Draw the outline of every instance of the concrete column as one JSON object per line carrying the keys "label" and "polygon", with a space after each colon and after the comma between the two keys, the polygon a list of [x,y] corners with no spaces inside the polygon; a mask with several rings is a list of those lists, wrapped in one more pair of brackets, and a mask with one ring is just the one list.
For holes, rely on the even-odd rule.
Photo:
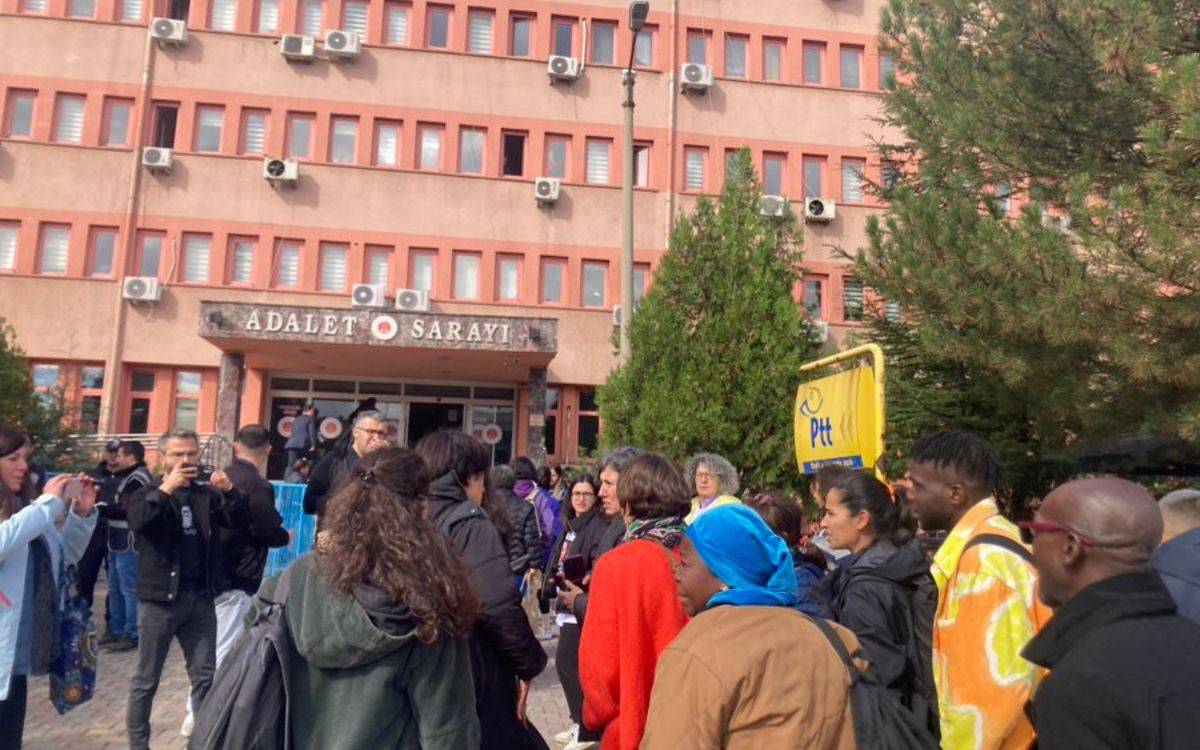
{"label": "concrete column", "polygon": [[526,454],[535,464],[543,464],[546,460],[545,425],[547,378],[547,370],[543,368],[531,368],[529,380],[526,385],[528,421],[527,420],[528,436]]}
{"label": "concrete column", "polygon": [[220,363],[217,401],[216,432],[231,441],[239,426],[240,407],[244,377],[244,354],[232,352],[222,352]]}

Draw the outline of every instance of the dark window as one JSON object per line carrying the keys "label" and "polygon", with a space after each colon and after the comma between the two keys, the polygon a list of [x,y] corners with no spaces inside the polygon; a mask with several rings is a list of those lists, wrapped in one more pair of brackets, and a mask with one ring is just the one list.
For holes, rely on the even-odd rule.
{"label": "dark window", "polygon": [[149,422],[150,399],[146,398],[136,398],[131,399],[130,412],[129,433],[147,433]]}
{"label": "dark window", "polygon": [[313,390],[340,393],[355,393],[355,381],[327,380],[315,380],[313,384]]}
{"label": "dark window", "polygon": [[170,0],[168,4],[168,10],[167,14],[169,18],[177,20],[187,20],[189,11],[190,0]]}
{"label": "dark window", "polygon": [[81,405],[80,429],[86,433],[93,434],[97,432],[100,412],[101,397],[97,396],[83,396]]}
{"label": "dark window", "polygon": [[163,148],[174,148],[176,124],[178,111],[178,104],[155,104],[154,113],[153,139],[152,146]]}
{"label": "dark window", "polygon": [[466,386],[448,386],[442,385],[410,384],[405,387],[406,395],[413,396],[434,397],[461,398],[465,399],[470,397],[471,391],[470,387]]}
{"label": "dark window", "polygon": [[544,436],[546,452],[549,455],[557,455],[556,434],[557,415],[546,415],[544,425]]}
{"label": "dark window", "polygon": [[285,390],[292,390],[309,391],[310,383],[309,379],[280,378],[276,377],[271,379],[270,384],[272,389]]}
{"label": "dark window", "polygon": [[596,390],[581,390],[579,396],[579,412],[592,412],[597,411],[596,394]]}
{"label": "dark window", "polygon": [[480,399],[507,400],[512,401],[515,396],[514,390],[509,388],[480,387],[476,387],[474,391],[475,398]]}
{"label": "dark window", "polygon": [[580,454],[595,451],[598,444],[599,422],[599,417],[595,415],[584,415],[580,414],[578,421],[578,447]]}
{"label": "dark window", "polygon": [[153,392],[155,383],[155,373],[152,371],[133,371],[131,381],[131,391],[136,392]]}
{"label": "dark window", "polygon": [[402,385],[397,383],[385,383],[363,382],[359,384],[359,393],[399,395],[402,391]]}
{"label": "dark window", "polygon": [[503,133],[503,159],[502,174],[508,176],[524,176],[524,161],[526,137],[525,133]]}

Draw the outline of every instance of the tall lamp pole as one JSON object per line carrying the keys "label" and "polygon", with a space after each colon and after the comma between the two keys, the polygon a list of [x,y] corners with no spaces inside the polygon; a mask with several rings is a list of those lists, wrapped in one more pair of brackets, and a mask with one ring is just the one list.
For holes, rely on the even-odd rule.
{"label": "tall lamp pole", "polygon": [[619,337],[620,345],[620,364],[627,364],[631,354],[630,327],[633,311],[633,189],[634,167],[634,136],[633,132],[635,71],[633,65],[638,34],[645,25],[649,9],[649,1],[637,0],[629,5],[629,24],[632,34],[628,64],[622,75],[625,98],[623,104],[624,151],[622,192],[623,208],[621,270],[621,308]]}

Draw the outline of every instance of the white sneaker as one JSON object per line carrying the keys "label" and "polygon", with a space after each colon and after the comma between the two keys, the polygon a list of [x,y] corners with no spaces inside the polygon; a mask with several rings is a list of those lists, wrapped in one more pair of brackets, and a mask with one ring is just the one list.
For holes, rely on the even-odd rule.
{"label": "white sneaker", "polygon": [[564,750],[591,750],[599,746],[597,742],[587,741],[579,741],[577,740],[564,747]]}
{"label": "white sneaker", "polygon": [[554,740],[557,744],[566,745],[576,743],[577,741],[579,729],[579,725],[574,724],[566,730],[555,735]]}
{"label": "white sneaker", "polygon": [[182,736],[189,739],[192,734],[194,725],[194,716],[189,712],[185,717],[180,730],[181,737]]}

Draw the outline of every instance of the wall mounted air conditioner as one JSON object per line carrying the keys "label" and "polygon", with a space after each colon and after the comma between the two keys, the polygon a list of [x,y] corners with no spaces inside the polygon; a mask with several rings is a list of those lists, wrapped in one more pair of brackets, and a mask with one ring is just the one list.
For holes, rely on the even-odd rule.
{"label": "wall mounted air conditioner", "polygon": [[173,152],[171,148],[153,147],[146,147],[142,149],[141,164],[150,171],[168,173],[172,170],[173,162]]}
{"label": "wall mounted air conditioner", "polygon": [[279,48],[282,55],[289,60],[307,62],[315,60],[315,41],[313,37],[300,35],[286,34],[281,37]]}
{"label": "wall mounted air conditioner", "polygon": [[759,211],[760,215],[773,218],[782,218],[786,216],[789,204],[787,197],[776,195],[764,195],[760,197]]}
{"label": "wall mounted air conditioner", "polygon": [[553,55],[548,58],[547,70],[548,74],[552,81],[557,81],[574,82],[579,78],[581,71],[580,61],[576,58],[556,55]]}
{"label": "wall mounted air conditioner", "polygon": [[430,308],[429,292],[423,290],[405,289],[397,289],[395,295],[395,309],[410,312],[428,312]]}
{"label": "wall mounted air conditioner", "polygon": [[186,42],[186,24],[183,20],[161,17],[151,19],[148,32],[151,38],[163,46],[183,46]]}
{"label": "wall mounted air conditioner", "polygon": [[127,277],[123,279],[122,294],[124,299],[137,301],[154,302],[160,301],[162,294],[162,287],[160,281],[155,277],[139,277]]}
{"label": "wall mounted air conditioner", "polygon": [[713,85],[713,71],[709,66],[697,63],[684,63],[680,70],[680,84],[682,92],[696,92],[700,93],[707,92]]}
{"label": "wall mounted air conditioner", "polygon": [[288,160],[268,157],[263,160],[263,177],[277,187],[294,187],[299,178],[298,163],[294,160]]}
{"label": "wall mounted air conditioner", "polygon": [[539,204],[552,204],[556,202],[560,196],[561,184],[559,178],[539,177],[534,181],[534,194],[535,198]]}
{"label": "wall mounted air conditioner", "polygon": [[833,221],[836,215],[836,204],[832,199],[820,197],[810,197],[805,200],[804,218],[806,222],[825,223]]}
{"label": "wall mounted air conditioner", "polygon": [[361,51],[361,39],[357,33],[343,30],[331,30],[326,34],[324,48],[331,57],[345,59],[350,59],[358,56]]}
{"label": "wall mounted air conditioner", "polygon": [[387,308],[387,290],[384,285],[372,284],[357,284],[352,287],[351,301],[352,307],[363,308]]}
{"label": "wall mounted air conditioner", "polygon": [[829,324],[825,321],[809,321],[813,328],[818,343],[827,343],[829,338]]}

